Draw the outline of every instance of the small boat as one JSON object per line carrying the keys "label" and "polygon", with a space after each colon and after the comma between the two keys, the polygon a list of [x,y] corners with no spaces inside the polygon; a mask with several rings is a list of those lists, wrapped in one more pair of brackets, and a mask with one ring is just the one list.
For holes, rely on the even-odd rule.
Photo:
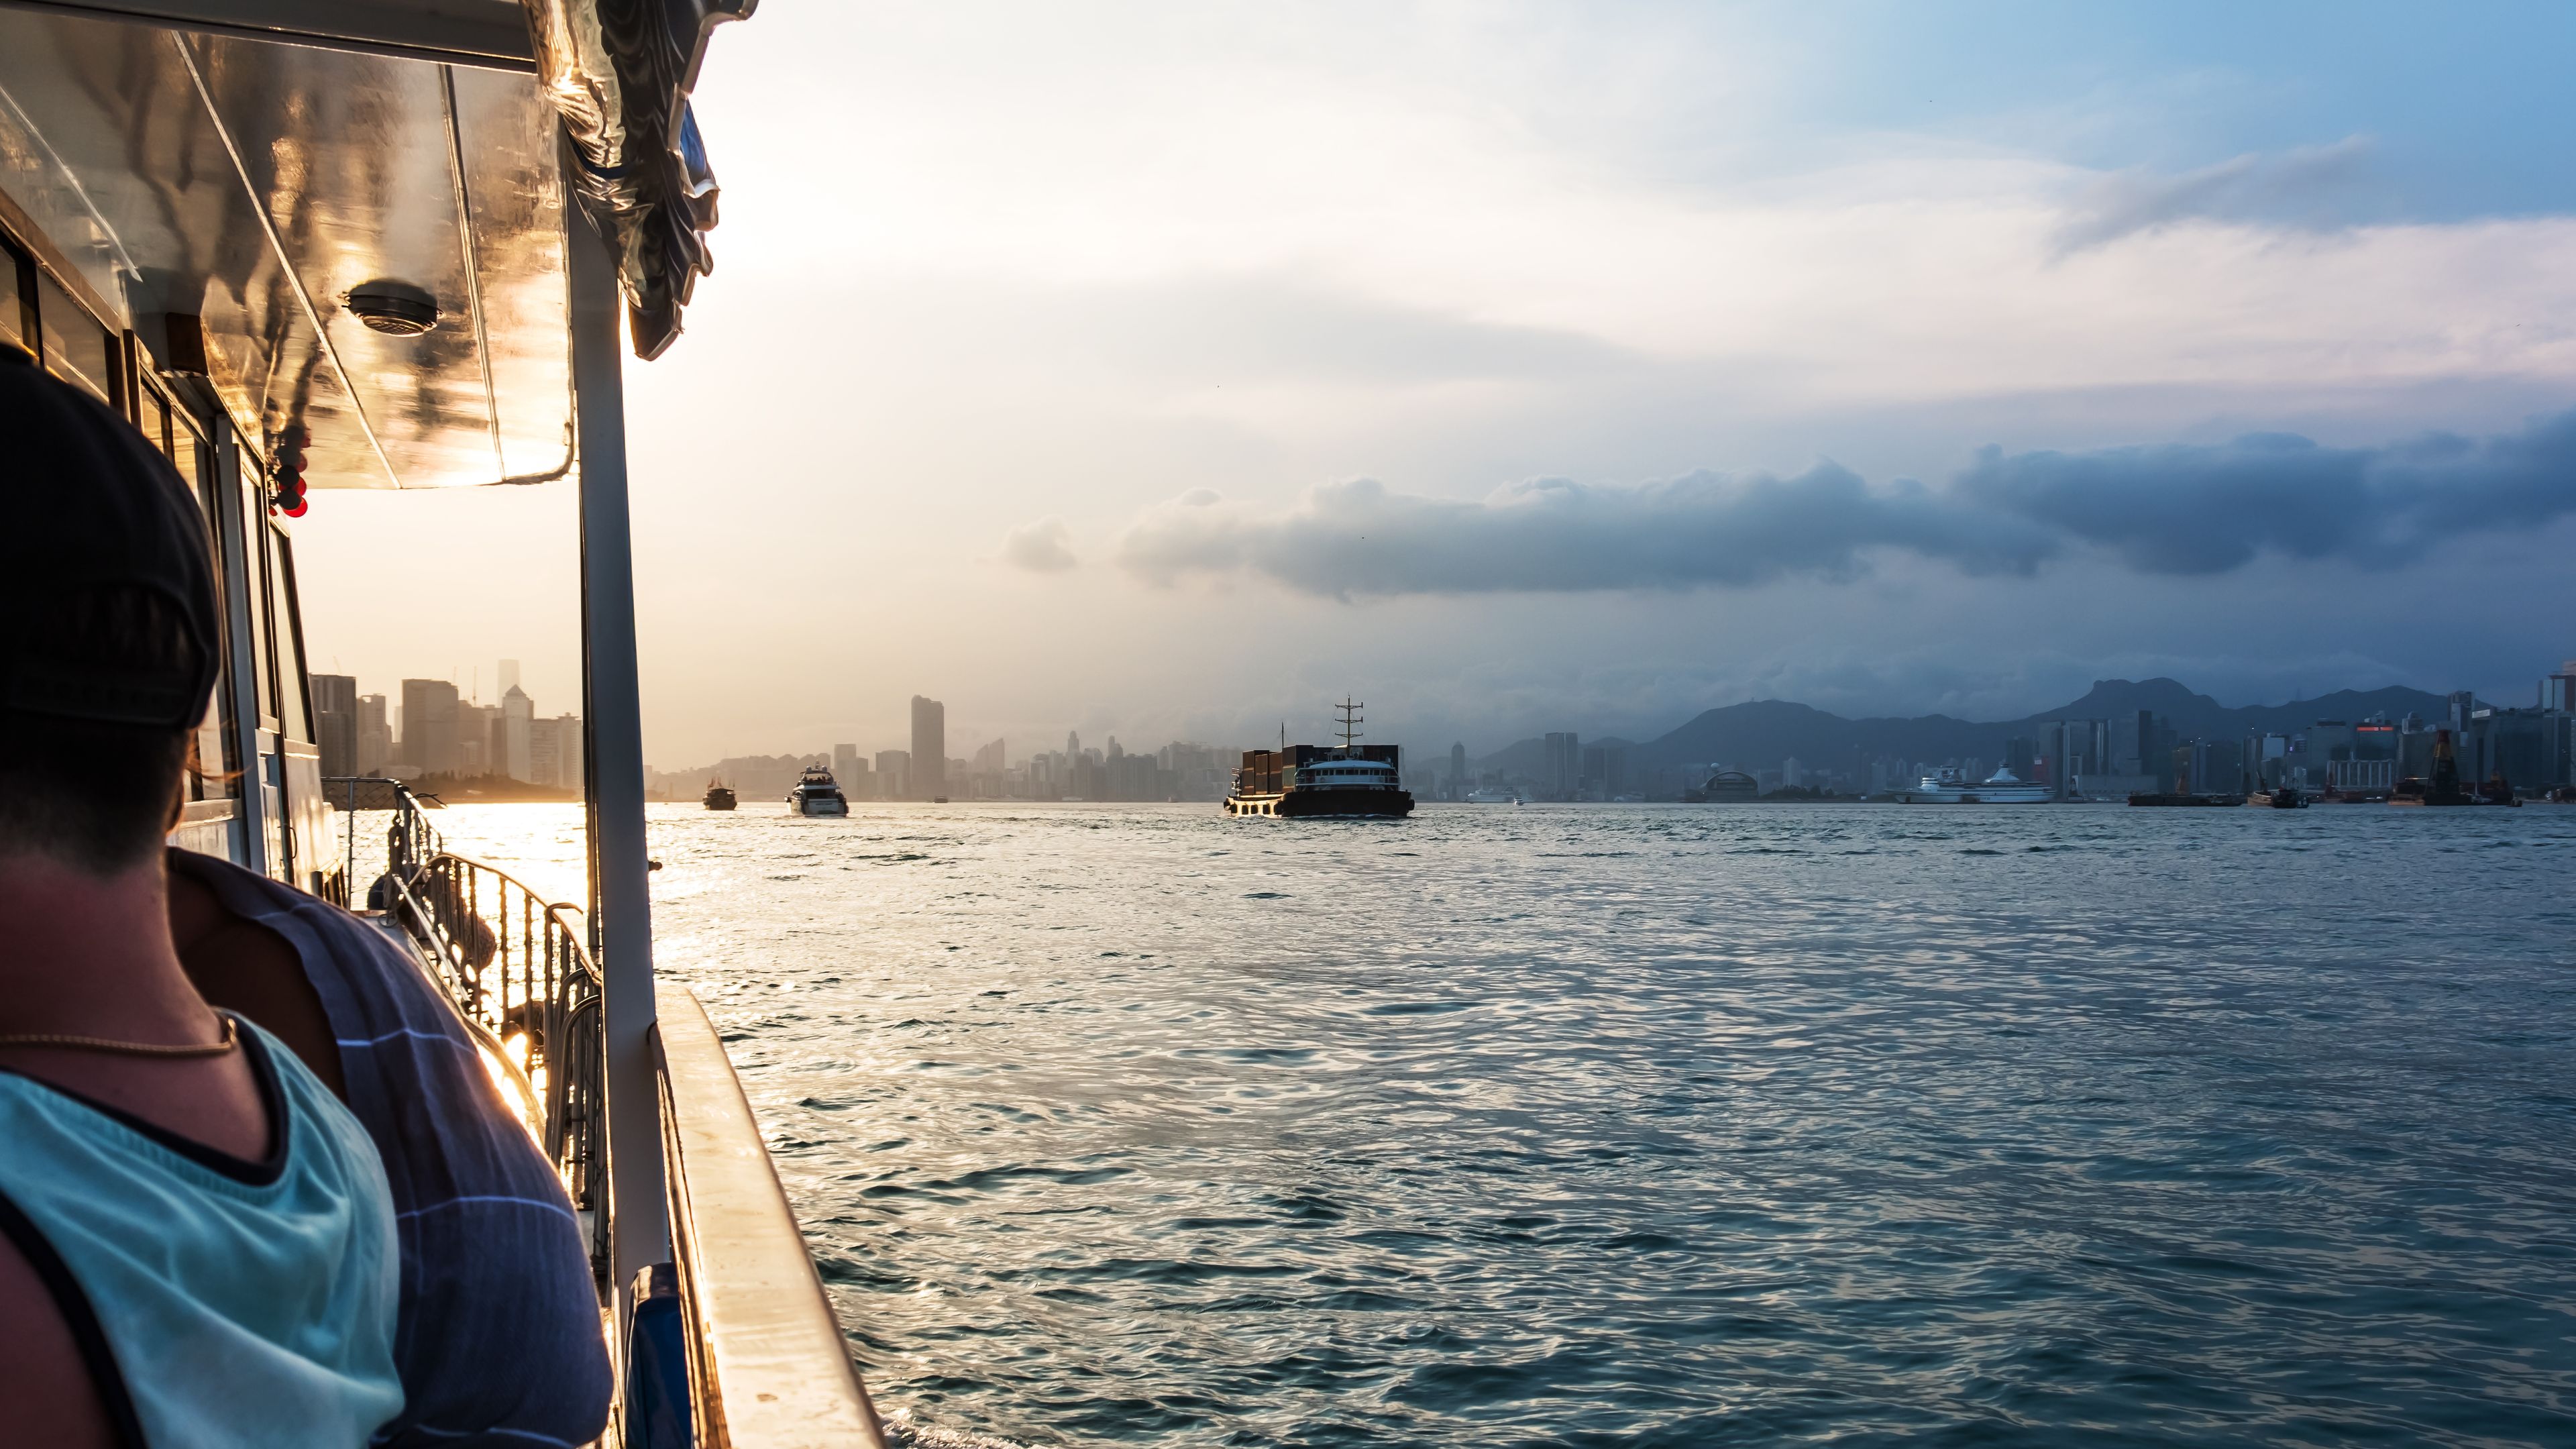
{"label": "small boat", "polygon": [[1922,776],[1914,789],[1897,791],[1900,803],[2014,804],[2045,803],[2053,797],[2050,786],[2023,781],[2008,768],[2000,768],[1982,782],[1969,782],[1958,767],[1945,767],[1933,774]]}
{"label": "small boat", "polygon": [[1496,787],[1481,787],[1467,792],[1463,797],[1465,803],[1488,805],[1510,804],[1517,805],[1521,803],[1519,796],[1513,791]]}
{"label": "small boat", "polygon": [[846,817],[849,812],[846,798],[828,768],[818,764],[805,768],[786,798],[792,813],[808,817]]}
{"label": "small boat", "polygon": [[2258,790],[2245,797],[2244,805],[2255,808],[2289,809],[2308,808],[2311,802],[2294,787],[2284,786],[2268,791]]}
{"label": "small boat", "polygon": [[703,798],[704,808],[713,811],[734,811],[738,805],[735,791],[716,780],[711,780]]}

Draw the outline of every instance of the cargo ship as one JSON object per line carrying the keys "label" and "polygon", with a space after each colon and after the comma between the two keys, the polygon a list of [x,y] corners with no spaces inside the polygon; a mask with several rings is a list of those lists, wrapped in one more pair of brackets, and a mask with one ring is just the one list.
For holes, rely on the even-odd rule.
{"label": "cargo ship", "polygon": [[1401,818],[1412,811],[1414,800],[1400,785],[1400,746],[1358,744],[1362,704],[1347,698],[1336,709],[1340,746],[1286,745],[1276,750],[1245,750],[1225,806],[1226,814],[1300,818]]}

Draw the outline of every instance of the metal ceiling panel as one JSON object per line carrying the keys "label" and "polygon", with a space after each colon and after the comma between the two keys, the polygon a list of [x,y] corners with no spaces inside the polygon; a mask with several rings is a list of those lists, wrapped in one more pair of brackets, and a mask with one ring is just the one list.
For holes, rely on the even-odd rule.
{"label": "metal ceiling panel", "polygon": [[522,0],[0,0],[1,5],[188,30],[520,71],[533,70],[533,57]]}
{"label": "metal ceiling panel", "polygon": [[[554,118],[530,78],[412,60],[0,10],[0,184],[95,288],[129,314],[194,313],[204,320],[215,385],[240,424],[267,434],[297,423],[310,431],[308,479],[314,487],[440,487],[561,474],[569,460],[570,398],[561,183]],[[353,287],[392,278],[435,297],[440,324],[416,338],[370,331],[345,306]]]}

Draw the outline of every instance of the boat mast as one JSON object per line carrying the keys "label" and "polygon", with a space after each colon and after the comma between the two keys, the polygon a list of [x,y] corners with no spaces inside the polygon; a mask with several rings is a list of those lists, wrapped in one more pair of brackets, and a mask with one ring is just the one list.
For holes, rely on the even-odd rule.
{"label": "boat mast", "polygon": [[1334,708],[1338,716],[1337,728],[1342,740],[1342,748],[1345,755],[1349,754],[1356,739],[1363,737],[1356,727],[1365,720],[1357,711],[1366,707],[1364,703],[1356,702],[1346,695],[1345,700]]}

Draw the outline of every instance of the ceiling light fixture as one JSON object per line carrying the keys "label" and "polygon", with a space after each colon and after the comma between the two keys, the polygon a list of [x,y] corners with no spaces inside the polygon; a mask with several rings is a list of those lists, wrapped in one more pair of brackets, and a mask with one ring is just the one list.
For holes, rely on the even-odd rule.
{"label": "ceiling light fixture", "polygon": [[433,330],[441,316],[435,297],[414,285],[391,279],[376,279],[361,284],[347,293],[346,306],[370,329],[393,336],[415,337]]}

